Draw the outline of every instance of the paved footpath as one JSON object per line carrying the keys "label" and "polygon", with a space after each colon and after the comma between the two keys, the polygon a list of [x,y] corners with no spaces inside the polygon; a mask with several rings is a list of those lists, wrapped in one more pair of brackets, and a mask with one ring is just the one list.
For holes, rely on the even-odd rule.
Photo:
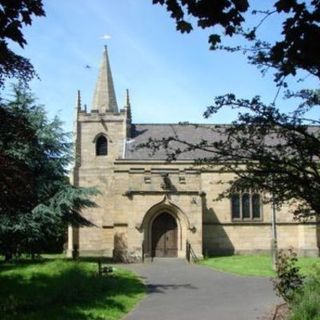
{"label": "paved footpath", "polygon": [[158,259],[151,263],[127,265],[127,268],[139,274],[147,285],[148,291],[147,297],[130,313],[124,318],[127,320],[246,320],[263,319],[266,313],[279,301],[273,292],[272,284],[269,278],[237,276],[215,271],[212,269],[200,265],[188,264],[185,260],[179,259]]}

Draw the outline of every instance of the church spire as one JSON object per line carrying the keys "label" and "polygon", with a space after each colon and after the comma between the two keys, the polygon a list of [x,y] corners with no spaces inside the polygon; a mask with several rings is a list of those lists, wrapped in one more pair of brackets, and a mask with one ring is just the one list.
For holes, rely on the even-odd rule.
{"label": "church spire", "polygon": [[92,111],[98,111],[99,113],[112,112],[118,112],[117,102],[113,82],[111,70],[107,51],[107,47],[106,45],[104,50],[102,59],[99,71],[98,80],[97,80],[91,108]]}

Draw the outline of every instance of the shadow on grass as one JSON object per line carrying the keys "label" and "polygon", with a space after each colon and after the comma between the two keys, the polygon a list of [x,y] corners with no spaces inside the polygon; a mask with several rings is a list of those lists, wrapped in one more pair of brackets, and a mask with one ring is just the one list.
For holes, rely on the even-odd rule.
{"label": "shadow on grass", "polygon": [[94,263],[98,264],[99,261],[104,264],[115,264],[114,260],[109,257],[104,257],[92,256],[80,257],[75,260],[72,259],[63,255],[55,256],[57,255],[45,255],[34,259],[28,258],[19,258],[10,262],[0,261],[0,272],[5,271],[23,269],[35,264],[40,265],[50,261],[57,260],[75,262],[75,261],[80,262],[85,262]]}
{"label": "shadow on grass", "polygon": [[[117,319],[131,308],[138,299],[137,296],[145,291],[141,282],[131,274],[123,271],[118,271],[107,277],[97,277],[95,265],[65,261],[52,261],[35,270],[40,265],[33,263],[23,263],[15,266],[11,266],[11,272],[0,272],[0,319],[22,319],[45,320],[57,319],[84,320]],[[33,271],[27,269],[31,266]],[[7,265],[6,270],[10,269]]]}
{"label": "shadow on grass", "polygon": [[0,273],[3,272],[12,270],[16,270],[16,271],[25,269],[29,267],[31,266],[29,265],[41,265],[45,263],[47,261],[44,259],[38,259],[34,260],[28,259],[20,259],[15,261],[7,263],[8,262],[0,262]]}
{"label": "shadow on grass", "polygon": [[100,261],[105,264],[113,264],[115,263],[113,259],[109,257],[99,257],[88,256],[84,257],[80,257],[79,256],[78,261],[87,262],[98,263],[98,261]]}

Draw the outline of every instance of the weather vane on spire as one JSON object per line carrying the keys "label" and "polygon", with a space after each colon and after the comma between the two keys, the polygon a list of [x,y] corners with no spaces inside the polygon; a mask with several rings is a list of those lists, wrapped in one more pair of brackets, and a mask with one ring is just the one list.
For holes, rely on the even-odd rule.
{"label": "weather vane on spire", "polygon": [[112,37],[108,34],[103,34],[105,35],[101,36],[101,39],[104,40],[110,40],[111,38]]}

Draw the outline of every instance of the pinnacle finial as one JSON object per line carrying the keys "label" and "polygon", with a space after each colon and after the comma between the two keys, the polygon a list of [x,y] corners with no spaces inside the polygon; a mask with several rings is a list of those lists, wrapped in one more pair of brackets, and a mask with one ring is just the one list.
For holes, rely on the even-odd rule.
{"label": "pinnacle finial", "polygon": [[77,92],[77,101],[76,106],[79,112],[81,109],[81,94],[79,89]]}
{"label": "pinnacle finial", "polygon": [[97,81],[93,98],[92,106],[91,110],[96,110],[100,113],[110,112],[118,112],[118,108],[116,98],[113,82],[110,64],[109,61],[107,46],[105,45]]}
{"label": "pinnacle finial", "polygon": [[126,105],[127,107],[130,106],[130,102],[129,89],[126,89]]}
{"label": "pinnacle finial", "polygon": [[127,111],[127,119],[130,123],[132,119],[131,106],[129,93],[129,89],[126,89],[126,96],[125,107]]}

